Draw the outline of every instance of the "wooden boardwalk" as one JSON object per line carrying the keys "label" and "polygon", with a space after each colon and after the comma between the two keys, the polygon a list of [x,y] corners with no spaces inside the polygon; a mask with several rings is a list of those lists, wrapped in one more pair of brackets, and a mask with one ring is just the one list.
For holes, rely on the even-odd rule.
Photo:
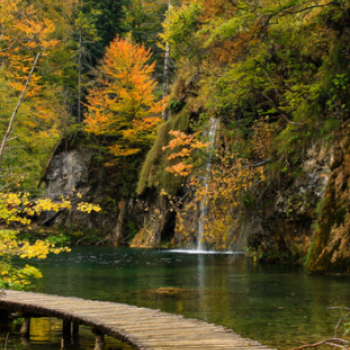
{"label": "wooden boardwalk", "polygon": [[106,302],[86,300],[73,297],[65,297],[38,293],[11,291],[6,291],[4,296],[0,298],[0,308],[11,312],[18,311],[29,317],[47,316],[63,319],[66,324],[71,322],[92,327],[98,334],[104,334],[115,337],[143,350],[246,350],[268,350],[268,346],[263,346],[258,342],[243,338],[238,334],[223,327],[201,321],[146,308],[141,308],[120,303]]}

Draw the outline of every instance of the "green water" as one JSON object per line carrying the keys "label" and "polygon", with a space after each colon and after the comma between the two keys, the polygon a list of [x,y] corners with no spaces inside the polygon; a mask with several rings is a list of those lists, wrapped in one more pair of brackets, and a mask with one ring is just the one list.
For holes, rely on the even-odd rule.
{"label": "green water", "polygon": [[[306,274],[301,267],[282,265],[256,265],[251,260],[241,257],[229,255],[195,255],[172,253],[167,251],[104,247],[73,248],[71,253],[52,255],[45,260],[33,262],[41,269],[44,277],[37,284],[37,290],[41,292],[100,300],[115,301],[152,308],[196,318],[228,327],[246,337],[259,341],[263,344],[284,349],[320,340],[332,335],[334,327],[340,315],[339,311],[325,310],[329,306],[350,306],[350,278],[338,276],[314,276]],[[87,340],[85,348],[92,348],[93,338]],[[127,349],[115,343],[111,349]],[[56,332],[52,338],[56,342],[59,337]]]}

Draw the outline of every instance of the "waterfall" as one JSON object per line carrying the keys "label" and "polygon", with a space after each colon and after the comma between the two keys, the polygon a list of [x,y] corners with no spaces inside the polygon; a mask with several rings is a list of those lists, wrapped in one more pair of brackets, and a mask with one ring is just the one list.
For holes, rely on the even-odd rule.
{"label": "waterfall", "polygon": [[205,247],[204,241],[203,243],[204,237],[204,233],[205,229],[204,228],[206,220],[208,207],[207,202],[207,198],[206,193],[208,192],[210,171],[212,163],[213,152],[215,145],[215,139],[218,121],[215,118],[211,117],[209,123],[207,134],[209,143],[210,143],[208,151],[208,155],[206,167],[206,171],[204,179],[205,190],[205,194],[200,202],[199,208],[200,212],[199,219],[197,241],[197,250],[202,251]]}

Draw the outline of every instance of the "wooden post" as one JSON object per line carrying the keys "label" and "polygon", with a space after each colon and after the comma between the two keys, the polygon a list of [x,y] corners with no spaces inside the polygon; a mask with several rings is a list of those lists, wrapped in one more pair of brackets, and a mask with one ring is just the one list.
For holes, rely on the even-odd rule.
{"label": "wooden post", "polygon": [[73,322],[73,337],[77,337],[79,334],[79,323],[74,321]]}
{"label": "wooden post", "polygon": [[73,344],[76,345],[80,345],[79,330],[79,323],[75,321],[73,321]]}
{"label": "wooden post", "polygon": [[70,337],[71,333],[71,321],[69,320],[63,320],[63,325],[62,332],[64,337]]}
{"label": "wooden post", "polygon": [[[28,348],[30,346],[30,342],[29,338],[25,337],[20,337],[20,342],[23,348]],[[4,349],[6,350],[6,348]]]}
{"label": "wooden post", "polygon": [[1,310],[0,308],[0,322],[4,322],[8,321],[10,313],[8,311],[4,310]]}
{"label": "wooden post", "polygon": [[25,317],[25,320],[21,326],[20,331],[20,336],[24,337],[29,338],[30,332],[30,317]]}
{"label": "wooden post", "polygon": [[95,331],[96,337],[96,341],[94,350],[104,350],[105,347],[104,334],[98,331]]}

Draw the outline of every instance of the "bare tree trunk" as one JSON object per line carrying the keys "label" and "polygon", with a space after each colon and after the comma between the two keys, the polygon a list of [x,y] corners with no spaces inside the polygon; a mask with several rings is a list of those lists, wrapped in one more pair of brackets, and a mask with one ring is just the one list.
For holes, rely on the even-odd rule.
{"label": "bare tree trunk", "polygon": [[[170,62],[170,44],[167,40],[166,45],[164,60],[164,65],[163,86],[163,98],[164,98],[169,95],[170,69],[169,70]],[[163,120],[168,120],[170,116],[170,111],[168,106],[164,103],[162,115],[163,116]],[[168,12],[170,11],[171,7],[171,0],[168,0]]]}
{"label": "bare tree trunk", "polygon": [[[81,74],[82,56],[82,32],[81,23],[80,25],[79,44],[79,53],[78,80],[78,118],[77,122],[80,123],[82,122],[81,113]],[[79,2],[79,8],[80,6],[80,0]]]}
{"label": "bare tree trunk", "polygon": [[3,155],[6,148],[8,139],[11,131],[12,125],[19,109],[21,103],[24,98],[25,94],[36,65],[40,57],[41,53],[39,52],[36,57],[35,59],[32,67],[29,74],[23,90],[21,94],[16,107],[11,117],[9,122],[8,127],[2,140],[0,148],[0,169]]}
{"label": "bare tree trunk", "polygon": [[126,201],[121,201],[119,204],[119,212],[118,216],[116,229],[114,237],[114,245],[117,246],[121,245],[123,237],[123,225],[126,212],[127,204],[126,206]]}

